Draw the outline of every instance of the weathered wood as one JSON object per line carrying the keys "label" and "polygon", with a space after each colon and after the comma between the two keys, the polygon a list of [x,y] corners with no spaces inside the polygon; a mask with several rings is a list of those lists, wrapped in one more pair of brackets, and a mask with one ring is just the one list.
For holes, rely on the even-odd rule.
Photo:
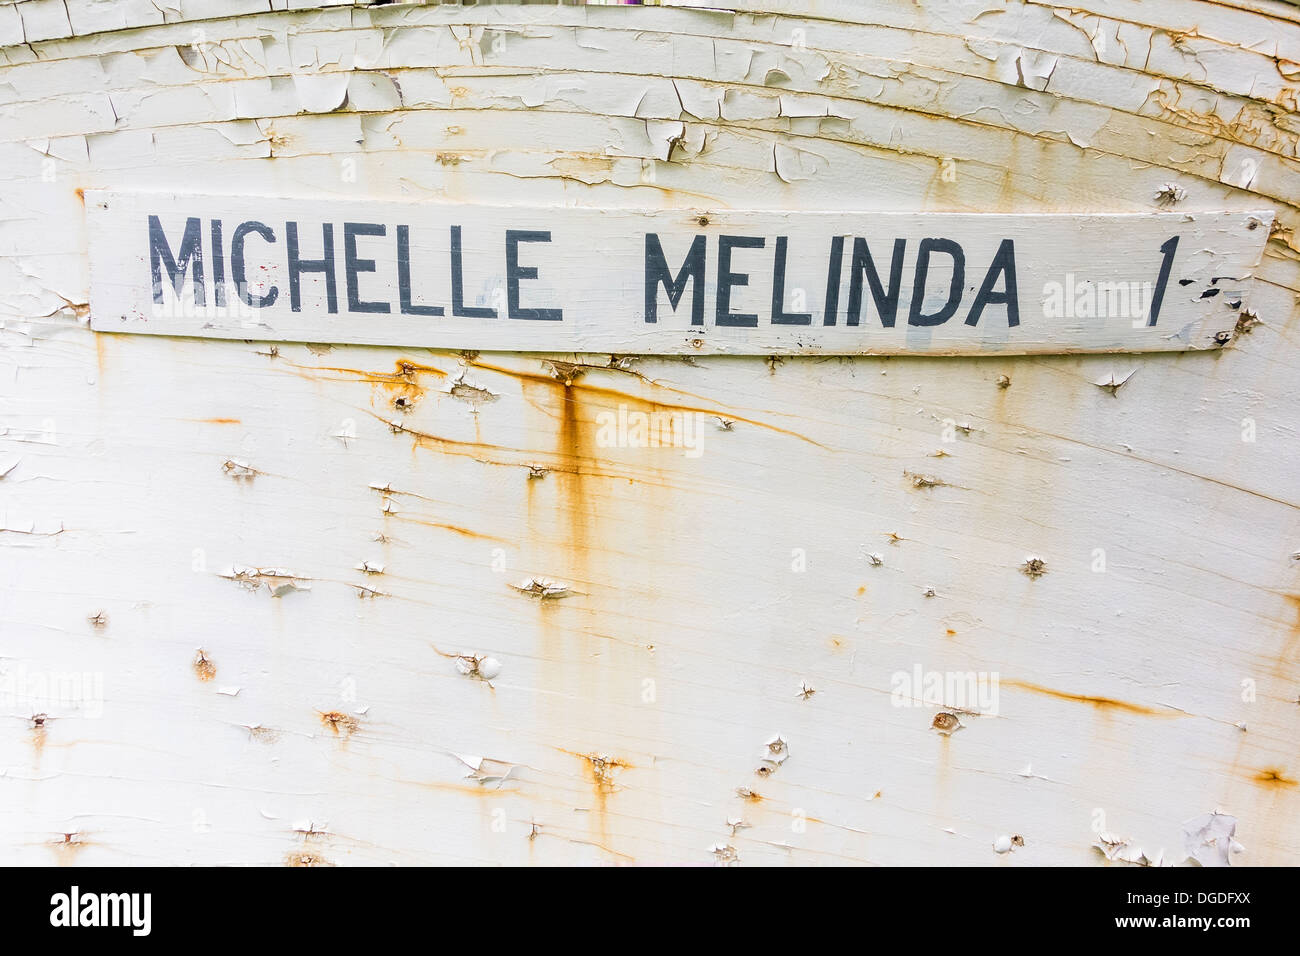
{"label": "weathered wood", "polygon": [[88,197],[92,328],[98,331],[509,351],[573,351],[645,354],[1011,354],[1219,349],[1236,325],[1272,221],[1272,213],[1054,216],[805,213],[686,210],[571,210],[463,205],[369,203],[94,191]]}
{"label": "weathered wood", "polygon": [[[1036,3],[751,2],[745,11],[393,4],[289,10],[266,4],[0,3],[0,542],[0,841],[6,861],[41,863],[727,862],[756,863],[1095,863],[1187,859],[1186,830],[1215,809],[1235,819],[1240,863],[1294,864],[1300,853],[1300,584],[1297,173],[1298,10],[1282,3],[1080,0],[1067,9]],[[542,355],[461,351],[112,334],[91,301],[88,203],[95,190],[311,198],[313,203],[549,207],[575,217],[601,210],[1031,216],[1274,215],[1259,266],[1218,350],[1136,355],[656,357],[562,347]],[[1149,274],[1162,237],[1133,269]]]}

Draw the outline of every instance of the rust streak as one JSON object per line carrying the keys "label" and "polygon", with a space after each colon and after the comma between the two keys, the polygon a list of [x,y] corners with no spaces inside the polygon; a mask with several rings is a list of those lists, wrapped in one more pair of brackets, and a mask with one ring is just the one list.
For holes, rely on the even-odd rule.
{"label": "rust streak", "polygon": [[[426,447],[447,454],[471,458],[485,465],[534,469],[539,454],[562,455],[571,460],[565,463],[549,461],[545,467],[548,473],[633,482],[651,485],[667,485],[662,482],[651,482],[645,475],[632,472],[620,473],[583,469],[583,464],[595,464],[599,459],[580,455],[575,442],[561,443],[558,451],[546,452],[482,442],[454,439],[434,434],[391,421],[369,409],[358,409],[389,426],[394,433],[409,435],[418,447]],[[484,451],[519,455],[521,460],[513,461],[485,457]]]}
{"label": "rust streak", "polygon": [[379,385],[392,389],[406,390],[414,394],[423,393],[423,387],[417,382],[418,376],[426,374],[439,378],[445,378],[448,373],[440,368],[415,362],[409,359],[399,359],[394,362],[394,371],[388,372],[342,367],[304,365],[284,360],[286,365],[302,377],[311,379],[317,376],[311,373],[331,373],[341,376],[347,376],[358,382]]}
{"label": "rust streak", "polygon": [[[721,417],[733,422],[742,422],[795,438],[819,448],[826,449],[826,446],[793,430],[785,429],[760,420],[748,418],[729,410],[722,411],[714,407],[698,405],[662,402],[615,389],[573,381],[566,384],[566,388],[574,392],[581,392],[583,398],[601,397],[624,403],[632,403],[651,408],[656,411],[670,411],[691,412]],[[555,383],[555,377],[549,374],[527,372],[481,363],[475,363],[475,368],[491,371],[526,381],[551,385]],[[662,388],[681,394],[692,395],[647,379],[642,379],[657,388]],[[604,371],[603,367],[576,366],[585,372],[589,369]]]}
{"label": "rust streak", "polygon": [[1252,778],[1255,782],[1269,787],[1292,788],[1298,785],[1296,780],[1285,776],[1283,770],[1270,768],[1257,772]]}
{"label": "rust streak", "polygon": [[1178,712],[1162,710],[1112,698],[1092,695],[1076,694],[1017,680],[1003,680],[1001,684],[1018,688],[1062,700],[1091,705],[1101,710],[1116,710],[1148,716],[1170,717],[1181,716]]}
{"label": "rust streak", "polygon": [[397,520],[431,528],[446,530],[465,537],[508,543],[514,543],[515,539],[492,535],[455,525],[416,518],[401,514],[387,516]]}

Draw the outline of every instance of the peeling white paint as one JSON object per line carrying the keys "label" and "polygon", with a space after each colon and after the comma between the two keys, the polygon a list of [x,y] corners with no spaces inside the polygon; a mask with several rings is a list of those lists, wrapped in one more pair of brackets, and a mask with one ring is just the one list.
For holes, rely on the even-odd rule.
{"label": "peeling white paint", "polygon": [[[715,862],[724,865],[850,863],[1158,865],[1293,864],[1300,855],[1297,432],[1300,10],[1277,3],[1099,0],[1079,4],[748,0],[743,10],[475,5],[24,0],[0,4],[0,632],[0,840],[7,862],[274,864]],[[947,357],[642,355],[636,346],[523,354],[347,344],[323,321],[312,345],[94,333],[84,196],[98,190],[591,210],[826,212],[1033,215],[1258,215],[1263,254],[1238,308],[1212,297],[1227,340],[1201,353]],[[704,450],[598,443],[598,416],[620,408],[700,416]],[[939,706],[895,706],[890,676],[917,666],[946,675],[1000,675],[996,715],[948,698]]]}

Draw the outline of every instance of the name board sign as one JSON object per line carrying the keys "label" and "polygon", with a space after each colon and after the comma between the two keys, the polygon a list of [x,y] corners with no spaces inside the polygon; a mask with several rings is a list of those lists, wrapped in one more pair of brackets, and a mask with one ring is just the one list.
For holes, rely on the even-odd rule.
{"label": "name board sign", "polygon": [[1272,212],[1052,215],[552,208],[107,192],[87,194],[91,276],[91,327],[100,331],[251,340],[346,343],[475,350],[665,354],[1013,354],[1181,350],[1217,348],[1216,335],[1233,328],[1269,233]]}

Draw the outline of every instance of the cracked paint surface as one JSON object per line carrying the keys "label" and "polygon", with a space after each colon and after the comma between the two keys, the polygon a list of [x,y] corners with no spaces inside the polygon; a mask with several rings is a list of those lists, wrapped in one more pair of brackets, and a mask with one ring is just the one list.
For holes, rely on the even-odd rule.
{"label": "cracked paint surface", "polygon": [[[9,862],[321,865],[463,862],[1143,864],[1172,862],[1294,864],[1300,854],[1300,494],[1297,484],[1300,10],[1280,3],[1092,0],[1081,5],[930,0],[913,4],[752,0],[739,9],[553,7],[23,0],[0,4],[0,653],[0,845]],[[1276,219],[1244,313],[1220,350],[1197,354],[946,358],[543,355],[124,336],[89,331],[85,191],[195,189],[210,193],[592,207],[1027,213],[1272,211]],[[695,414],[708,423],[701,451],[600,439],[602,422],[619,411]],[[899,701],[893,678],[921,673],[1000,675],[997,714],[944,694]]]}

